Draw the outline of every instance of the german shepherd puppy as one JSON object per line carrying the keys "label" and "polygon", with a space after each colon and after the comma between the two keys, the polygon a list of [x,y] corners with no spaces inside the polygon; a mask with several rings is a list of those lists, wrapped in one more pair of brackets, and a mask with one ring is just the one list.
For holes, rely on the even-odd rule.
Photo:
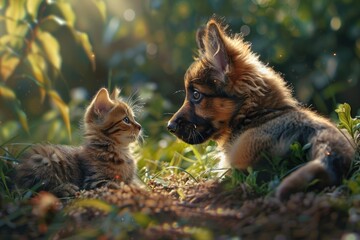
{"label": "german shepherd puppy", "polygon": [[197,42],[199,50],[199,55],[187,70],[184,78],[186,91],[186,95],[183,105],[168,122],[168,130],[182,140],[190,144],[199,144],[211,139],[216,141],[225,156],[227,162],[233,167],[240,170],[245,170],[250,166],[255,168],[265,162],[264,153],[271,157],[286,157],[290,152],[290,145],[297,142],[304,146],[310,146],[307,153],[306,164],[298,168],[282,180],[276,191],[276,196],[280,199],[287,199],[290,194],[305,190],[309,184],[315,182],[316,187],[323,188],[327,186],[338,185],[342,182],[343,177],[348,173],[355,151],[350,140],[328,120],[301,106],[292,95],[283,78],[270,67],[260,61],[258,57],[251,51],[249,43],[245,42],[239,34],[232,35],[226,34],[226,27],[218,20],[212,17],[205,26],[197,31]]}

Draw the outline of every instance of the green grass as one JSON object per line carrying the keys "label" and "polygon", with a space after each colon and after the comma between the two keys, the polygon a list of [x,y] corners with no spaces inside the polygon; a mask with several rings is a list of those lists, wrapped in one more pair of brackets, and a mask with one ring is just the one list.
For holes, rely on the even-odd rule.
{"label": "green grass", "polygon": [[[196,182],[212,179],[221,179],[229,190],[243,184],[258,196],[266,196],[271,194],[284,177],[303,164],[308,145],[302,146],[298,143],[293,143],[291,147],[291,154],[287,159],[270,158],[264,153],[263,157],[268,160],[269,168],[261,170],[256,170],[249,168],[246,172],[228,169],[222,169],[218,167],[219,154],[213,141],[206,144],[193,146],[184,143],[167,134],[162,134],[158,140],[148,139],[141,145],[135,148],[135,152],[138,157],[138,176],[145,185],[150,181],[155,181],[164,186],[168,184],[165,179],[169,176],[184,174]],[[70,205],[50,216],[51,224],[45,224],[49,216],[37,218],[35,225],[27,226],[27,221],[35,221],[31,217],[33,209],[28,200],[36,196],[36,188],[22,191],[11,189],[12,181],[13,166],[18,162],[18,158],[29,145],[13,144],[14,138],[10,141],[5,142],[0,145],[0,175],[1,213],[0,228],[5,227],[12,229],[23,228],[33,232],[39,231],[39,229],[31,229],[47,226],[45,237],[52,237],[58,231],[68,224],[68,219],[66,215],[74,205]],[[75,232],[72,238],[91,238],[105,236],[120,236],[124,238],[128,237],[131,232],[146,227],[150,224],[155,224],[150,217],[142,213],[129,211],[99,200],[86,199],[73,202],[78,207],[91,207],[107,214],[105,221],[96,222],[97,229],[89,227]],[[351,117],[349,105],[343,104],[336,110],[339,116],[339,128],[347,130],[359,147],[359,119]],[[351,176],[338,188],[346,188],[350,193],[350,198],[360,196],[360,165],[359,150],[357,154],[351,170]],[[210,233],[205,229],[186,229],[194,235],[204,236]],[[16,154],[11,150],[12,146],[17,146]],[[265,182],[262,178],[264,173],[268,174]],[[185,194],[181,191],[177,191],[179,195]]]}
{"label": "green grass", "polygon": [[[156,179],[160,181],[166,175],[184,173],[196,181],[201,179],[223,178],[227,169],[219,169],[217,165],[219,158],[215,143],[211,142],[207,144],[199,145],[195,146],[186,144],[167,134],[163,134],[161,139],[148,139],[141,145],[136,148],[135,153],[139,156],[138,167],[138,175],[144,183],[150,180]],[[250,167],[246,173],[234,170],[230,178],[234,186],[240,183],[245,183],[260,193],[266,194],[272,191],[284,177],[303,164],[307,150],[310,146],[307,145],[303,146],[296,142],[291,145],[291,154],[288,158],[284,159],[274,157],[270,159],[265,153],[263,156],[269,164],[268,169],[254,171]],[[9,188],[10,179],[9,178],[12,172],[12,166],[17,163],[17,159],[27,148],[25,143],[15,155],[9,150],[9,147],[15,145],[10,143],[15,139],[12,139],[0,145],[0,190],[3,196],[9,197],[10,199],[15,197]],[[351,117],[351,107],[347,104],[341,104],[336,110],[339,117],[339,128],[347,130],[354,140],[357,146],[359,146],[359,139],[360,119]],[[358,155],[352,166],[352,175],[347,182],[353,185],[360,177],[360,163]],[[270,179],[265,183],[258,181],[258,176],[264,172],[271,174]],[[52,124],[59,124],[58,122],[54,123],[54,116],[46,119]],[[74,111],[80,111],[75,107],[73,107]],[[54,113],[48,113],[48,117]]]}

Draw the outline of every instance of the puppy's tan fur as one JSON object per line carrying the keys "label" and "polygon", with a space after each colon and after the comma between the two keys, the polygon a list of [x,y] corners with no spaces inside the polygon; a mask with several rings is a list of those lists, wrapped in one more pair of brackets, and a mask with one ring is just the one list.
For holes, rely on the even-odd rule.
{"label": "puppy's tan fur", "polygon": [[283,180],[276,192],[277,196],[282,199],[287,198],[291,193],[304,190],[310,183],[317,179],[317,186],[321,188],[328,186],[340,184],[343,177],[347,174],[355,152],[350,140],[327,119],[299,105],[283,78],[271,68],[260,61],[257,55],[252,52],[248,43],[244,42],[240,35],[228,35],[222,23],[215,19],[211,19],[204,28],[198,29],[197,40],[199,48],[199,56],[189,68],[185,75],[186,97],[182,106],[168,123],[169,130],[182,140],[191,144],[197,144],[212,139],[216,141],[225,155],[228,162],[237,169],[244,170],[250,166],[255,167],[261,165],[264,154],[272,156],[283,157],[290,153],[290,145],[297,141],[303,145],[307,144],[311,146],[307,155],[308,163],[293,172]]}

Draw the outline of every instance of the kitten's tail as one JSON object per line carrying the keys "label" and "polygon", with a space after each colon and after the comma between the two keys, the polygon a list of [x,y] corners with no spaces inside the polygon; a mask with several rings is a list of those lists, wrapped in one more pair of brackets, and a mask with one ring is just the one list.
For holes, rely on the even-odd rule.
{"label": "kitten's tail", "polygon": [[35,189],[37,191],[43,190],[52,192],[62,196],[69,195],[75,192],[82,178],[78,165],[74,148],[65,146],[55,145],[37,145],[24,154],[21,159],[21,163],[15,168],[15,182],[17,187],[23,189]]}

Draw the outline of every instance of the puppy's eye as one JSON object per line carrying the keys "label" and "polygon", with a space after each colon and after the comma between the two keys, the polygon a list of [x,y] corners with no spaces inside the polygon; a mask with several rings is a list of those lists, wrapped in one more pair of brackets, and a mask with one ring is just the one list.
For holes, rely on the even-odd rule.
{"label": "puppy's eye", "polygon": [[199,100],[201,97],[201,93],[197,92],[199,91],[194,91],[193,94],[193,99],[195,100]]}
{"label": "puppy's eye", "polygon": [[127,117],[126,117],[122,120],[127,124],[131,123],[130,122],[129,118]]}

